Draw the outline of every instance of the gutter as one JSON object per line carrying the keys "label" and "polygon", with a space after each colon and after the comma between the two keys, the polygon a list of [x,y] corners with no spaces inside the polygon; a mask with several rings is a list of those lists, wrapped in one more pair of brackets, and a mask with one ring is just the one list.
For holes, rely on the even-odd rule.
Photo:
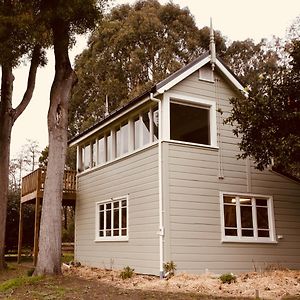
{"label": "gutter", "polygon": [[163,193],[162,178],[162,109],[161,100],[156,98],[154,98],[153,93],[150,93],[150,100],[158,103],[159,113],[159,129],[158,150],[158,166],[159,188],[159,230],[157,233],[159,236],[159,261],[160,279],[164,279],[164,271],[163,267],[164,261],[164,253],[163,249],[164,239],[163,213],[163,196],[162,191]]}

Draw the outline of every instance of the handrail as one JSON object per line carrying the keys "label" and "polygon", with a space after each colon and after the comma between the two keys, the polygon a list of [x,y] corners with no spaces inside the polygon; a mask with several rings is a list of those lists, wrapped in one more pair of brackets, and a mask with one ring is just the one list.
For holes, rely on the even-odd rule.
{"label": "handrail", "polygon": [[[22,178],[21,195],[22,197],[34,192],[43,192],[46,175],[46,169],[44,168],[39,168],[27,175]],[[76,172],[71,170],[65,170],[64,175],[63,192],[66,193],[72,193],[76,191]]]}

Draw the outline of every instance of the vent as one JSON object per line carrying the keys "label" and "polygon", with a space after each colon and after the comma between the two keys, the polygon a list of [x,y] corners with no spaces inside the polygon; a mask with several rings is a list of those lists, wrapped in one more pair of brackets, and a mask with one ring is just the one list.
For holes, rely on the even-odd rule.
{"label": "vent", "polygon": [[208,81],[210,82],[214,82],[214,74],[210,66],[206,65],[199,69],[199,80]]}

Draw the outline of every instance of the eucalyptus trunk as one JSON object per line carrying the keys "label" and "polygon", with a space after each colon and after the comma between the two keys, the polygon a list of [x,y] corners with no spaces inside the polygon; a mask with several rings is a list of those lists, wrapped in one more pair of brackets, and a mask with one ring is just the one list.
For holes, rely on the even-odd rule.
{"label": "eucalyptus trunk", "polygon": [[55,75],[50,94],[50,105],[48,113],[49,154],[43,199],[39,243],[39,250],[35,274],[41,275],[48,274],[61,274],[61,247],[62,213],[63,181],[67,147],[68,102],[72,86],[75,80],[75,74],[71,66],[68,54],[69,38],[69,28],[66,22],[62,20],[56,20],[52,25],[55,62]]}
{"label": "eucalyptus trunk", "polygon": [[0,270],[5,267],[5,261],[4,257],[5,253],[5,233],[6,227],[7,205],[8,197],[9,175],[10,152],[11,134],[14,123],[27,107],[32,97],[35,85],[36,74],[40,61],[40,46],[38,45],[34,47],[32,55],[31,63],[28,78],[27,87],[21,102],[14,110],[12,106],[13,84],[14,78],[12,70],[13,70],[11,63],[4,63],[2,66],[1,89],[0,112]]}
{"label": "eucalyptus trunk", "polygon": [[12,72],[12,66],[2,66],[1,92],[0,113],[0,269],[5,269],[5,261],[4,257],[5,253],[5,232],[6,226],[7,206],[8,196],[9,174],[10,148],[11,134],[13,123],[12,104],[12,100],[13,82],[14,78]]}

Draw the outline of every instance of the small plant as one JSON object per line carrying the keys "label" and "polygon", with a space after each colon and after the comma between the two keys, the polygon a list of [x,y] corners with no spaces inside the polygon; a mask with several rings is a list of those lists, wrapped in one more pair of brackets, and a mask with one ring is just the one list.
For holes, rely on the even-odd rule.
{"label": "small plant", "polygon": [[164,269],[165,277],[169,277],[174,276],[176,268],[176,264],[172,261],[171,261],[164,263],[163,268]]}
{"label": "small plant", "polygon": [[30,268],[32,269],[28,269],[27,272],[27,276],[30,277],[32,276],[35,270],[34,268]]}
{"label": "small plant", "polygon": [[128,265],[127,267],[123,267],[125,268],[121,271],[120,276],[123,280],[130,278],[134,275],[134,269],[130,268]]}
{"label": "small plant", "polygon": [[226,283],[231,284],[232,282],[236,282],[236,276],[231,273],[225,273],[227,274],[223,274],[219,277],[223,284]]}

